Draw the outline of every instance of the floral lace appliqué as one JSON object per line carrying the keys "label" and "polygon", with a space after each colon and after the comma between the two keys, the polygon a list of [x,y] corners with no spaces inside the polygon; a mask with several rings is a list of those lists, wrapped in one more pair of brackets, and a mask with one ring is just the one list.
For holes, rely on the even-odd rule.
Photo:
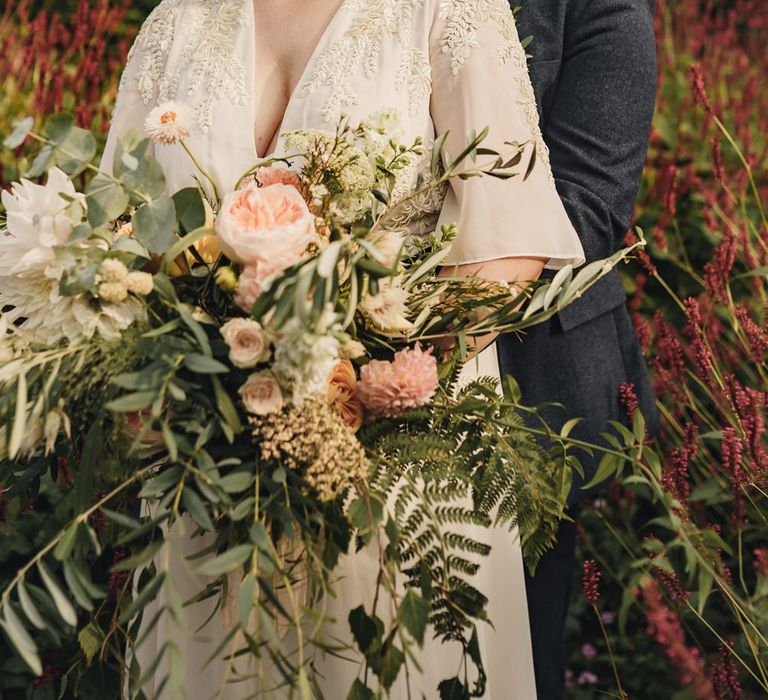
{"label": "floral lace appliqu\u00e9", "polygon": [[546,169],[551,183],[555,184],[549,161],[549,150],[542,136],[535,96],[529,74],[525,51],[519,39],[513,14],[507,0],[440,0],[439,16],[445,27],[441,41],[442,52],[450,57],[452,75],[457,76],[474,49],[482,48],[478,36],[478,30],[485,22],[492,22],[496,25],[504,43],[496,52],[500,64],[511,63],[514,68],[519,95],[519,103],[535,141],[537,156],[540,162]]}
{"label": "floral lace appliqu\u00e9", "polygon": [[328,88],[328,95],[322,110],[323,119],[327,122],[333,121],[347,107],[359,105],[359,97],[355,93],[352,86],[353,79],[361,69],[368,78],[376,73],[382,45],[385,40],[398,41],[403,47],[408,47],[415,12],[423,7],[425,0],[346,0],[340,11],[351,13],[353,18],[349,28],[342,37],[335,41],[318,56],[307,79],[302,88],[302,94],[305,98],[322,87]]}
{"label": "floral lace appliqu\u00e9", "polygon": [[[130,60],[140,51],[136,77],[139,92],[145,104],[178,99],[181,79],[185,78],[183,91],[195,110],[199,127],[204,134],[212,124],[214,107],[222,100],[227,99],[234,104],[244,105],[247,98],[245,68],[235,55],[234,46],[237,31],[248,23],[247,0],[164,0],[153,12],[145,23],[131,51]],[[178,54],[171,55],[177,24],[183,36],[183,43]]]}
{"label": "floral lace appliqu\u00e9", "polygon": [[431,93],[431,67],[428,55],[422,49],[413,49],[403,52],[401,62],[396,77],[396,86],[399,90],[403,90],[408,94],[409,102],[409,116],[416,116]]}

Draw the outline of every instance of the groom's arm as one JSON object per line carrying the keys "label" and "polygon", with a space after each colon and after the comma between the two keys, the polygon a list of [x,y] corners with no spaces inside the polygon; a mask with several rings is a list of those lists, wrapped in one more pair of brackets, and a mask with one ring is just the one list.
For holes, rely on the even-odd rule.
{"label": "groom's arm", "polygon": [[647,150],[656,94],[656,58],[653,25],[653,0],[575,0],[568,3],[561,69],[555,92],[545,107],[543,131],[551,152],[551,162],[558,190],[571,220],[582,241],[588,261],[609,256],[620,246],[629,225]]}

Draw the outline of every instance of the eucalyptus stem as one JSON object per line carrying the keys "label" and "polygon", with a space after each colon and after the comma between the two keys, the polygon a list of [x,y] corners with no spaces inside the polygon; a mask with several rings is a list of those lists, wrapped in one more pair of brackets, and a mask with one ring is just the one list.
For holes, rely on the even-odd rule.
{"label": "eucalyptus stem", "polygon": [[142,478],[157,467],[156,462],[133,474],[86,510],[78,515],[63,528],[40,550],[26,564],[19,568],[15,576],[4,590],[1,599],[3,606],[7,603],[11,593],[22,580],[30,569],[44,558],[44,556],[54,548],[72,526],[85,524],[91,515],[97,511],[114,497]]}

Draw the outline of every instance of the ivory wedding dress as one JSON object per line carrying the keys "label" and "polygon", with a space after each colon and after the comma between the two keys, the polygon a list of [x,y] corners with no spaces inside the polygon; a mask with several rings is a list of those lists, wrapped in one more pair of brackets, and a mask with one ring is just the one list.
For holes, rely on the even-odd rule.
{"label": "ivory wedding dress", "polygon": [[[533,142],[538,158],[530,178],[503,180],[487,177],[453,181],[448,189],[413,201],[404,211],[402,225],[418,234],[455,221],[460,229],[447,263],[471,263],[516,256],[548,258],[547,268],[583,263],[583,250],[555,189],[522,47],[507,0],[344,0],[322,35],[288,103],[279,133],[308,127],[333,131],[342,114],[354,125],[382,111],[397,114],[403,144],[420,137],[428,154],[436,136],[448,132],[444,151],[459,154],[469,133],[490,127],[485,145],[504,152],[506,142]],[[198,122],[187,143],[224,193],[262,156],[255,147],[254,122],[258,108],[252,87],[259,68],[255,59],[255,24],[258,20],[252,0],[163,0],[143,26],[128,59],[103,162],[110,168],[116,142],[130,127],[141,131],[148,111],[168,99],[190,104]],[[536,697],[520,546],[515,533],[502,529],[475,533],[493,546],[474,582],[489,598],[489,613],[496,626],[478,629],[489,681],[485,697],[497,700],[530,700]],[[261,688],[252,680],[235,684],[217,696],[226,661],[199,671],[224,634],[221,615],[215,615],[201,631],[181,640],[176,625],[160,623],[145,648],[173,639],[187,656],[186,697],[194,700],[220,697],[235,700],[258,696]],[[350,639],[345,613],[364,601],[370,605],[377,566],[372,551],[346,555],[338,571],[337,598],[330,601],[329,615],[341,618],[328,626],[328,634]],[[424,673],[410,675],[412,695],[408,696],[402,684],[392,689],[391,698],[437,698],[438,680],[457,675],[459,660],[458,652],[429,640],[419,657]],[[327,700],[343,700],[360,666],[331,656],[318,663]],[[169,193],[194,184],[192,164],[179,146],[155,146],[155,155],[165,170]],[[196,592],[183,557],[204,545],[177,531],[171,553],[182,596]],[[467,366],[466,377],[499,375],[493,347]],[[421,169],[428,172],[428,160],[400,174],[393,196],[395,202],[409,193]],[[187,607],[187,626],[194,631],[208,619],[211,601]],[[154,675],[158,680],[168,673],[162,665]],[[152,698],[157,690],[151,682],[145,691]]]}

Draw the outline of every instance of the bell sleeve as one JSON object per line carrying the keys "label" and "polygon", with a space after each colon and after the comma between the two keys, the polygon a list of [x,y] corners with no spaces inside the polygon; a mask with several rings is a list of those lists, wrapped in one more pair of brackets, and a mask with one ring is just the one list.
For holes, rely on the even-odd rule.
{"label": "bell sleeve", "polygon": [[[129,53],[126,66],[122,75],[105,147],[101,159],[100,167],[104,172],[112,173],[115,152],[118,141],[133,128],[140,138],[145,135],[144,124],[149,111],[157,102],[158,87],[150,81],[142,81],[140,77],[146,67],[146,62],[153,59],[140,44],[142,37],[141,33]],[[148,153],[154,155],[154,145],[150,144]]]}
{"label": "bell sleeve", "polygon": [[[568,264],[578,265],[584,262],[584,251],[556,190],[549,162],[549,154],[541,134],[534,94],[528,73],[525,52],[519,39],[513,15],[506,0],[434,0],[430,38],[430,59],[432,67],[431,113],[437,135],[448,133],[443,149],[444,154],[456,156],[465,148],[469,134],[489,127],[488,136],[480,146],[511,156],[515,149],[504,142],[527,143],[514,177],[501,179],[487,175],[465,179],[452,178],[437,225],[458,224],[458,234],[447,260],[448,264],[476,263],[511,257],[538,257],[547,259],[546,268],[558,269]],[[496,158],[478,155],[476,165],[467,159],[458,170],[490,164]],[[536,161],[529,177],[523,178],[534,148],[536,152]]]}

